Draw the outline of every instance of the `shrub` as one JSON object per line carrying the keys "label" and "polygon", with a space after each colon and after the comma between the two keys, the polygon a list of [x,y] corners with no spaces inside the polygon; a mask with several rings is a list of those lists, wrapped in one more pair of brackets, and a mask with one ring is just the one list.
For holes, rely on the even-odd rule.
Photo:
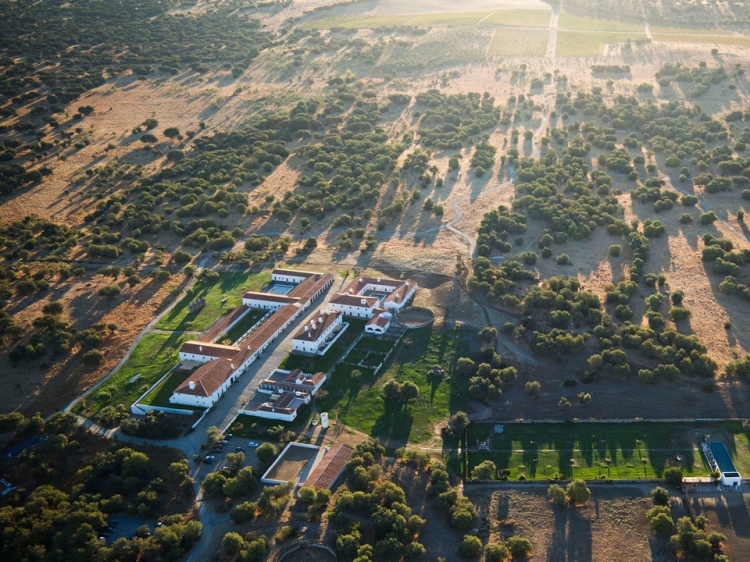
{"label": "shrub", "polygon": [[181,250],[173,253],[172,258],[175,263],[179,264],[186,263],[190,262],[192,258],[191,254],[185,251]]}
{"label": "shrub", "polygon": [[485,547],[485,551],[484,556],[485,562],[503,562],[509,557],[509,552],[507,548],[503,545],[494,544],[490,544]]}
{"label": "shrub", "polygon": [[661,487],[657,487],[652,490],[651,495],[652,500],[655,506],[665,506],[669,505],[669,492],[665,489]]}
{"label": "shrub", "polygon": [[82,363],[87,367],[92,369],[100,366],[104,361],[104,354],[99,350],[93,349],[86,352],[81,358]]}
{"label": "shrub", "polygon": [[474,478],[480,480],[494,480],[497,470],[496,465],[490,460],[485,460],[474,468],[471,475],[473,479]]}
{"label": "shrub", "polygon": [[566,265],[570,263],[570,259],[568,255],[566,254],[562,254],[558,256],[557,255],[556,262],[558,265]]}
{"label": "shrub", "polygon": [[107,299],[113,299],[120,295],[122,291],[119,286],[115,285],[106,285],[108,286],[101,287],[98,292],[99,295]]}
{"label": "shrub", "polygon": [[583,480],[576,480],[569,483],[566,489],[566,495],[570,503],[577,505],[585,504],[589,500],[591,493]]}
{"label": "shrub", "polygon": [[482,548],[482,542],[478,537],[471,535],[465,535],[462,540],[459,550],[459,555],[464,558],[477,558],[481,552]]}
{"label": "shrub", "polygon": [[553,504],[563,507],[567,504],[566,495],[565,490],[557,484],[553,484],[548,488],[547,496],[551,500]]}
{"label": "shrub", "polygon": [[675,306],[670,309],[668,313],[671,319],[676,322],[690,318],[692,312],[688,309],[683,307],[679,307]]}
{"label": "shrub", "polygon": [[611,256],[615,257],[619,257],[621,253],[622,248],[620,245],[614,244],[616,245],[610,245],[609,248],[609,252]]}
{"label": "shrub", "polygon": [[713,211],[709,211],[700,215],[700,223],[703,225],[707,225],[711,224],[717,220],[718,220],[718,218]]}
{"label": "shrub", "polygon": [[674,529],[674,524],[670,515],[666,513],[661,512],[649,519],[649,524],[652,531],[659,534],[667,535],[672,533]]}
{"label": "shrub", "polygon": [[668,484],[679,487],[681,485],[683,477],[681,469],[674,467],[669,467],[664,472],[664,478]]}
{"label": "shrub", "polygon": [[526,558],[532,549],[532,544],[528,539],[516,536],[512,536],[506,541],[506,545],[513,558]]}
{"label": "shrub", "polygon": [[43,306],[42,311],[44,314],[53,315],[61,315],[64,309],[63,304],[57,301],[52,301],[47,303]]}
{"label": "shrub", "polygon": [[535,396],[539,395],[541,388],[541,384],[537,381],[528,381],[525,385],[524,389],[527,396]]}

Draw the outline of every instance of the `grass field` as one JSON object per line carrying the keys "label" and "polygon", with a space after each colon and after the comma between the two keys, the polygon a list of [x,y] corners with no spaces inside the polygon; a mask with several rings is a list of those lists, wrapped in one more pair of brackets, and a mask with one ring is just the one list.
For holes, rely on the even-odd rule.
{"label": "grass field", "polygon": [[[221,316],[229,313],[241,304],[243,293],[247,290],[259,290],[270,281],[270,273],[266,272],[259,273],[239,272],[235,273],[223,273],[218,280],[211,282],[200,281],[192,288],[190,293],[156,324],[156,328],[164,330],[183,331],[204,331],[210,326]],[[206,300],[206,306],[196,314],[188,312],[188,304],[203,295]]]}
{"label": "grass field", "polygon": [[[458,376],[440,379],[431,379],[426,376],[435,364],[440,364],[448,374],[454,373],[456,360],[467,353],[469,334],[461,329],[441,330],[428,327],[410,333],[407,338],[412,342],[402,341],[396,350],[393,361],[385,372],[375,380],[369,372],[358,380],[354,380],[349,376],[352,366],[339,365],[324,388],[328,395],[316,399],[316,406],[319,411],[328,411],[346,425],[374,436],[413,442],[425,441],[431,437],[433,424],[445,419],[451,413],[466,407],[466,379]],[[409,380],[420,388],[420,397],[408,405],[395,401],[385,401],[382,386],[392,378],[401,383]]]}
{"label": "grass field", "polygon": [[532,27],[548,27],[550,20],[551,11],[547,10],[536,10],[518,9],[516,10],[500,10],[492,14],[481,22],[482,25],[498,25],[509,26]]}
{"label": "grass field", "polygon": [[[151,333],[144,336],[126,362],[107,382],[102,389],[95,392],[85,403],[87,408],[95,413],[99,411],[106,406],[116,406],[121,404],[128,407],[144,392],[176,364],[178,350],[184,342],[196,338],[181,334],[155,334]],[[141,375],[133,384],[127,383],[136,373]]]}
{"label": "grass field", "polygon": [[643,24],[635,22],[595,18],[574,14],[563,10],[560,14],[558,26],[562,29],[574,29],[604,31],[644,31]]}
{"label": "grass field", "polygon": [[227,332],[227,338],[233,344],[262,318],[266,315],[268,311],[254,310],[250,310],[240,321]]}
{"label": "grass field", "polygon": [[626,32],[605,33],[601,32],[559,31],[557,41],[557,56],[598,56],[602,54],[605,44],[624,43],[629,39],[633,40],[646,37],[644,33]]}
{"label": "grass field", "polygon": [[396,27],[415,16],[412,14],[404,15],[365,16],[357,15],[352,15],[330,16],[314,19],[305,23],[302,27],[309,29],[330,29],[334,28],[357,29],[372,29],[384,27]]}
{"label": "grass field", "polygon": [[373,338],[371,337],[364,337],[356,344],[355,349],[360,350],[368,350],[377,351],[383,353],[388,353],[393,348],[394,342],[393,340]]}
{"label": "grass field", "polygon": [[139,404],[163,407],[171,407],[199,411],[204,411],[204,408],[181,405],[174,405],[169,402],[169,398],[173,395],[175,389],[187,379],[193,371],[180,369],[174,371],[158,386],[149,393]]}
{"label": "grass field", "polygon": [[701,28],[681,27],[677,27],[653,25],[649,25],[649,28],[652,33],[674,33],[692,35],[696,34],[721,35],[731,35],[731,33],[719,28]]}
{"label": "grass field", "polygon": [[685,34],[672,34],[654,33],[652,36],[654,41],[665,42],[694,43],[700,43],[724,45],[750,46],[750,40],[746,37],[731,35],[705,35],[695,34],[691,35]]}
{"label": "grass field", "polygon": [[470,25],[474,25],[493,12],[487,11],[483,12],[467,12],[445,13],[436,13],[420,15],[409,21],[408,25],[412,26],[427,27],[440,27]]}
{"label": "grass field", "polygon": [[[510,479],[517,479],[522,475],[527,479],[543,480],[558,476],[564,479],[576,478],[593,479],[605,478],[618,479],[661,478],[666,467],[678,466],[686,476],[707,475],[710,470],[699,448],[700,439],[708,432],[714,441],[724,441],[739,471],[744,474],[750,469],[750,450],[747,437],[738,421],[712,424],[635,423],[629,424],[507,424],[502,434],[492,436],[492,451],[468,453],[469,471],[484,460],[491,459],[499,470],[507,469],[511,470]],[[490,426],[474,426],[468,435],[469,447],[476,447],[477,441],[489,437]],[[450,462],[456,469],[460,469],[460,459],[453,457]]]}
{"label": "grass field", "polygon": [[543,29],[525,29],[499,28],[493,37],[488,54],[492,56],[544,56],[546,52],[548,37],[548,31]]}

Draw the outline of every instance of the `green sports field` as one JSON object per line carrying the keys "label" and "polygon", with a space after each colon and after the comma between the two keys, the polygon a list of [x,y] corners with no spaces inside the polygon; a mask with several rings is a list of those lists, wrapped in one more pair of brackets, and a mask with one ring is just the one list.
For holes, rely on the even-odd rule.
{"label": "green sports field", "polygon": [[[702,436],[709,433],[714,441],[724,441],[738,470],[743,474],[750,474],[750,452],[747,435],[739,422],[731,422],[704,424],[644,423],[615,424],[601,423],[533,424],[505,424],[502,434],[492,434],[492,425],[472,425],[468,434],[469,447],[472,451],[467,454],[469,475],[474,467],[488,459],[494,462],[498,470],[510,470],[509,479],[545,480],[553,478],[614,479],[642,479],[661,478],[665,469],[672,466],[679,467],[685,476],[709,475],[710,470],[700,450]],[[490,438],[492,451],[476,451],[478,443]],[[460,473],[462,460],[455,454],[450,460],[451,465]]]}

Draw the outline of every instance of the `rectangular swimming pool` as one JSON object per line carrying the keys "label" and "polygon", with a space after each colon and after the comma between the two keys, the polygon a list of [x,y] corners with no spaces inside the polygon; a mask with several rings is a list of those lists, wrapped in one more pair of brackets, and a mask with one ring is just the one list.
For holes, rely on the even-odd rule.
{"label": "rectangular swimming pool", "polygon": [[712,442],[709,447],[714,458],[719,468],[720,472],[725,473],[736,473],[737,471],[732,461],[728,451],[724,443],[722,442]]}
{"label": "rectangular swimming pool", "polygon": [[274,281],[269,285],[266,288],[263,292],[268,293],[280,295],[285,295],[289,293],[293,289],[295,285],[293,284],[286,283]]}

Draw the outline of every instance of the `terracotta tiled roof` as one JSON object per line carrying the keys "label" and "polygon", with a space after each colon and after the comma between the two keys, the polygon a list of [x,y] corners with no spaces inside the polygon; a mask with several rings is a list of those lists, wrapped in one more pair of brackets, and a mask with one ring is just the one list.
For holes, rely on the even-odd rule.
{"label": "terracotta tiled roof", "polygon": [[219,319],[215,324],[206,331],[202,337],[203,341],[213,342],[224,332],[226,331],[228,326],[237,320],[250,310],[249,307],[243,304],[232,312],[232,313]]}
{"label": "terracotta tiled roof", "polygon": [[389,314],[387,317],[383,314],[379,314],[373,317],[366,323],[369,325],[376,325],[382,327],[380,328],[385,328],[389,323],[391,319]]}
{"label": "terracotta tiled roof", "polygon": [[358,294],[369,284],[375,284],[383,286],[388,286],[397,287],[404,284],[404,281],[396,280],[385,278],[363,277],[358,277],[351,282],[343,291],[345,293]]}
{"label": "terracotta tiled roof", "polygon": [[312,277],[320,274],[319,273],[285,269],[281,269],[277,268],[272,271],[272,274],[282,275],[286,275],[300,277]]}
{"label": "terracotta tiled roof", "polygon": [[341,315],[341,312],[320,310],[308,321],[307,321],[293,337],[293,339],[314,342],[318,340],[338,319]]}
{"label": "terracotta tiled roof", "polygon": [[343,444],[339,444],[334,446],[328,451],[320,462],[314,469],[305,482],[305,486],[312,486],[316,488],[330,489],[343,471],[346,463],[351,457],[353,450],[349,445]]}
{"label": "terracotta tiled roof", "polygon": [[330,273],[322,274],[323,275],[318,274],[314,277],[311,277],[306,279],[294,287],[288,294],[288,296],[298,298],[300,303],[304,304],[313,298],[315,294],[324,288],[328,284],[332,282],[333,277]]}
{"label": "terracotta tiled roof", "polygon": [[283,306],[275,312],[263,323],[243,342],[241,347],[244,349],[250,348],[253,352],[263,346],[270,337],[276,332],[299,311],[298,307],[292,304],[288,304]]}
{"label": "terracotta tiled roof", "polygon": [[246,292],[243,296],[243,298],[248,299],[265,301],[281,303],[288,304],[293,303],[299,301],[299,299],[287,296],[288,295],[280,295],[271,293],[255,292]]}
{"label": "terracotta tiled roof", "polygon": [[198,341],[193,341],[184,343],[179,352],[201,355],[218,358],[221,357],[231,359],[236,355],[239,350],[237,347],[222,345],[214,343]]}
{"label": "terracotta tiled roof", "polygon": [[[175,391],[175,393],[206,397],[210,396],[228,379],[234,369],[230,360],[225,358],[214,359],[202,365],[185,380]],[[190,388],[190,383],[194,383],[194,388]]]}
{"label": "terracotta tiled roof", "polygon": [[393,302],[402,305],[408,295],[415,285],[405,283],[396,289],[385,298],[384,302]]}
{"label": "terracotta tiled roof", "polygon": [[346,305],[351,306],[372,308],[377,305],[379,299],[375,297],[371,297],[357,296],[345,294],[339,294],[329,302],[340,305]]}

